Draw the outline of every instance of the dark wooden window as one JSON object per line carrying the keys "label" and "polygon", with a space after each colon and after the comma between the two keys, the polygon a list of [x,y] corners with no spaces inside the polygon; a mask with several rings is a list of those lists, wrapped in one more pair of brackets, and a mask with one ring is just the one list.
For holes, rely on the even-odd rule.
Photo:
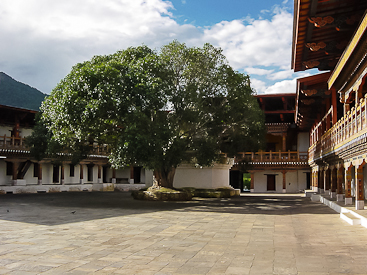
{"label": "dark wooden window", "polygon": [[53,183],[59,183],[59,165],[54,165],[53,168]]}
{"label": "dark wooden window", "polygon": [[33,177],[38,177],[39,175],[39,164],[37,163],[33,163]]}
{"label": "dark wooden window", "polygon": [[93,181],[93,166],[95,165],[90,165],[86,166],[88,167],[88,179],[89,183],[91,181]]}
{"label": "dark wooden window", "polygon": [[6,175],[11,176],[13,175],[13,163],[11,162],[6,162]]}
{"label": "dark wooden window", "polygon": [[75,166],[72,164],[69,165],[70,173],[70,177],[74,177],[75,170]]}

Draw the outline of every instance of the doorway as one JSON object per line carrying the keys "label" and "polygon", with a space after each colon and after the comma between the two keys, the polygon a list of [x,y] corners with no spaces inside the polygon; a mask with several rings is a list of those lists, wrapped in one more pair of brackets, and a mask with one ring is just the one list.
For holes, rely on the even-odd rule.
{"label": "doorway", "polygon": [[275,191],[276,189],[275,180],[275,176],[277,175],[267,175],[267,191]]}

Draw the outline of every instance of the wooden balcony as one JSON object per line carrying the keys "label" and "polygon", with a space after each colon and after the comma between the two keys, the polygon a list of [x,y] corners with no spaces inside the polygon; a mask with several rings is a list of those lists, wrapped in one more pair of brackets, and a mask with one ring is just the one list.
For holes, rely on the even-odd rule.
{"label": "wooden balcony", "polygon": [[[28,149],[25,143],[26,138],[22,137],[17,138],[15,137],[11,137],[4,135],[5,136],[0,136],[0,151],[11,153],[29,153],[29,147]],[[90,151],[90,155],[99,156],[107,156],[109,151],[109,146],[105,145],[100,145],[96,143],[89,145],[94,148]]]}
{"label": "wooden balcony", "polygon": [[26,150],[25,145],[25,138],[20,138],[22,137],[17,138],[15,137],[9,137],[5,135],[4,136],[0,136],[0,147],[1,149],[18,150]]}
{"label": "wooden balcony", "polygon": [[260,151],[255,153],[253,152],[246,152],[238,153],[238,155],[235,159],[236,164],[242,162],[240,161],[245,161],[250,164],[255,166],[262,167],[269,166],[274,167],[279,166],[277,167],[293,166],[291,167],[307,166],[308,155],[307,152],[293,151],[281,152],[283,151],[274,152],[270,151],[266,152],[264,151]]}
{"label": "wooden balcony", "polygon": [[357,106],[352,108],[351,110],[334,125],[329,130],[322,121],[329,121],[328,117],[329,112],[312,131],[310,137],[311,145],[308,151],[309,153],[309,163],[311,163],[318,159],[334,153],[339,154],[343,148],[350,145],[352,146],[358,143],[363,137],[364,139],[367,132],[367,110],[366,106],[367,102],[367,93],[364,98],[361,98]]}

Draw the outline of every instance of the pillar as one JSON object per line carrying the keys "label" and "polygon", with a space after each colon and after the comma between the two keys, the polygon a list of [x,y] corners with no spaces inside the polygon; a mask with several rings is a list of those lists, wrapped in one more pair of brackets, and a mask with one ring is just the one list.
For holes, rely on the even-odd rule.
{"label": "pillar", "polygon": [[130,165],[130,175],[129,182],[130,184],[134,184],[134,166],[132,165]]}
{"label": "pillar", "polygon": [[254,192],[254,173],[253,172],[249,173],[251,174],[251,178],[250,191],[251,193]]}
{"label": "pillar", "polygon": [[356,210],[363,210],[364,208],[364,181],[363,170],[363,166],[362,164],[357,167],[356,165],[355,173],[356,187],[356,191],[355,206]]}
{"label": "pillar", "polygon": [[42,164],[40,163],[38,163],[38,184],[41,185],[42,185]]}
{"label": "pillar", "polygon": [[345,205],[349,205],[352,204],[351,186],[352,176],[351,170],[351,166],[345,169]]}
{"label": "pillar", "polygon": [[324,176],[324,172],[323,170],[319,170],[318,177],[318,181],[319,193],[322,193],[320,194],[324,193],[324,183],[325,181]]}
{"label": "pillar", "polygon": [[317,192],[319,192],[319,187],[318,189],[319,185],[319,178],[318,180],[319,176],[319,171],[315,171],[314,174],[314,190],[312,191]]}
{"label": "pillar", "polygon": [[61,164],[61,184],[64,185],[65,184],[64,175],[64,164]]}
{"label": "pillar", "polygon": [[336,197],[337,201],[343,201],[343,190],[342,186],[343,180],[343,167],[342,164],[338,170],[337,168],[337,193]]}
{"label": "pillar", "polygon": [[330,184],[331,182],[330,191],[330,197],[332,198],[336,198],[337,179],[337,169],[335,166],[331,171],[331,177]]}
{"label": "pillar", "polygon": [[286,150],[286,133],[283,133],[282,138],[282,151],[285,152]]}
{"label": "pillar", "polygon": [[98,183],[102,183],[102,179],[101,175],[102,173],[101,169],[101,165],[98,165]]}
{"label": "pillar", "polygon": [[13,185],[17,185],[17,181],[18,177],[17,179],[18,172],[19,162],[12,162],[12,173]]}
{"label": "pillar", "polygon": [[332,107],[332,123],[334,126],[337,122],[337,93],[335,88],[332,88],[331,91],[331,99],[332,103],[331,101]]}
{"label": "pillar", "polygon": [[282,171],[283,177],[283,187],[282,192],[285,193],[286,193],[286,171],[284,170]]}
{"label": "pillar", "polygon": [[114,168],[112,168],[112,183],[116,184],[116,169]]}
{"label": "pillar", "polygon": [[80,165],[80,184],[83,184],[83,166],[80,162],[79,167]]}
{"label": "pillar", "polygon": [[330,168],[329,168],[324,171],[324,179],[325,177],[324,184],[324,192],[326,195],[330,195]]}

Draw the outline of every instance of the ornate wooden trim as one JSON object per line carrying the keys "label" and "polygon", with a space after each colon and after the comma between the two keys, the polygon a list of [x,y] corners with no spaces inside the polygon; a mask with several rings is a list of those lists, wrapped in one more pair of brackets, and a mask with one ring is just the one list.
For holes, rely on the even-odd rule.
{"label": "ornate wooden trim", "polygon": [[318,92],[318,90],[314,89],[310,89],[312,90],[301,90],[301,92],[307,96],[311,96],[317,94]]}
{"label": "ornate wooden trim", "polygon": [[320,62],[316,60],[312,60],[310,61],[306,61],[302,63],[306,68],[310,69],[318,66],[319,64],[320,66]]}
{"label": "ornate wooden trim", "polygon": [[326,24],[330,24],[334,22],[334,18],[331,16],[328,16],[324,17],[314,17],[308,18],[308,19],[310,23],[314,24],[315,27],[322,27],[326,25]]}
{"label": "ornate wooden trim", "polygon": [[327,46],[326,43],[322,42],[317,42],[319,43],[311,42],[313,43],[308,43],[304,45],[312,51],[317,51],[326,47]]}

